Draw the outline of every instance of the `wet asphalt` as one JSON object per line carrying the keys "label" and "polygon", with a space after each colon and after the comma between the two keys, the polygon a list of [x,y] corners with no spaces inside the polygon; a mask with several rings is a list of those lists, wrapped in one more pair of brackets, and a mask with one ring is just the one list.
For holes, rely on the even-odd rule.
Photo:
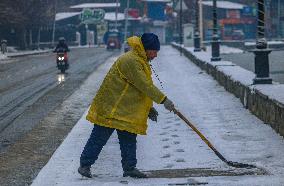
{"label": "wet asphalt", "polygon": [[0,63],[0,153],[4,152],[10,145],[25,135],[31,130],[45,117],[77,89],[88,76],[92,72],[109,57],[115,53],[112,51],[108,51],[104,48],[83,48],[79,49],[72,49],[69,55],[70,70],[69,68],[66,74],[61,74],[55,64],[55,54],[51,53],[33,56],[20,57],[15,59],[9,60],[3,63]]}

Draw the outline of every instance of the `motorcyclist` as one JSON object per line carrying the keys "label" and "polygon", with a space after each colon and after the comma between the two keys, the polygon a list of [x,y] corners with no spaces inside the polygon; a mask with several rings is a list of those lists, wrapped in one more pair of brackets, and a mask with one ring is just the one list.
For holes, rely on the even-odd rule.
{"label": "motorcyclist", "polygon": [[[68,68],[69,66],[67,52],[71,51],[70,50],[68,47],[68,44],[67,46],[66,41],[64,37],[60,37],[57,45],[53,52],[57,52],[56,53],[60,52],[64,52],[64,58],[67,65]],[[57,62],[57,67],[58,65],[58,60]]]}
{"label": "motorcyclist", "polygon": [[70,51],[67,44],[66,45],[66,41],[64,37],[60,37],[57,45],[55,49],[54,48],[54,52],[58,52],[58,50],[63,49],[67,52],[69,52]]}

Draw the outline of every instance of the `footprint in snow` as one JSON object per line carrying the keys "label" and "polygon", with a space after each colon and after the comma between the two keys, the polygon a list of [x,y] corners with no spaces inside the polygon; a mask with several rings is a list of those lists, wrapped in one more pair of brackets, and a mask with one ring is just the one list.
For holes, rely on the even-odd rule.
{"label": "footprint in snow", "polygon": [[161,128],[163,129],[168,129],[172,127],[170,126],[166,126],[166,127]]}
{"label": "footprint in snow", "polygon": [[173,122],[171,120],[167,120],[166,123],[169,124]]}
{"label": "footprint in snow", "polygon": [[184,149],[176,149],[176,152],[185,152]]}
{"label": "footprint in snow", "polygon": [[171,168],[175,165],[172,164],[168,164],[163,168]]}
{"label": "footprint in snow", "polygon": [[167,133],[168,132],[164,132],[159,134],[160,135],[163,136],[161,135],[166,135]]}
{"label": "footprint in snow", "polygon": [[162,148],[166,149],[170,147],[169,145],[162,146],[164,147]]}
{"label": "footprint in snow", "polygon": [[186,161],[182,158],[178,158],[180,159],[177,159],[174,161],[179,162],[184,162]]}
{"label": "footprint in snow", "polygon": [[170,154],[166,154],[161,157],[162,158],[168,158],[172,156]]}
{"label": "footprint in snow", "polygon": [[163,141],[169,141],[169,138],[165,138],[163,139],[161,140]]}

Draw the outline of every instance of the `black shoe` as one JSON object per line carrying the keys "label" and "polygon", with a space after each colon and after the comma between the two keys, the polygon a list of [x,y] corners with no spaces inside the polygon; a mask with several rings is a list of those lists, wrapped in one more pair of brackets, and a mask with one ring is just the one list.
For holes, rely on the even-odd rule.
{"label": "black shoe", "polygon": [[92,178],[92,173],[91,175],[90,167],[81,167],[81,165],[78,169],[78,173],[85,177]]}
{"label": "black shoe", "polygon": [[132,168],[134,169],[126,170],[125,171],[124,170],[123,177],[127,177],[130,176],[128,177],[139,178],[147,178],[147,175],[140,171],[136,168]]}

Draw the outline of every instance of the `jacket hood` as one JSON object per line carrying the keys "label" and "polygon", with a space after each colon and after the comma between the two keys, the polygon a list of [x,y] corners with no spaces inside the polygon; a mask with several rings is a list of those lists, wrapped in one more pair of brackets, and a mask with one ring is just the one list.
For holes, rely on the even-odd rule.
{"label": "jacket hood", "polygon": [[131,37],[127,39],[128,45],[132,48],[135,53],[136,53],[145,60],[148,61],[147,58],[147,56],[143,45],[140,37],[134,36]]}

